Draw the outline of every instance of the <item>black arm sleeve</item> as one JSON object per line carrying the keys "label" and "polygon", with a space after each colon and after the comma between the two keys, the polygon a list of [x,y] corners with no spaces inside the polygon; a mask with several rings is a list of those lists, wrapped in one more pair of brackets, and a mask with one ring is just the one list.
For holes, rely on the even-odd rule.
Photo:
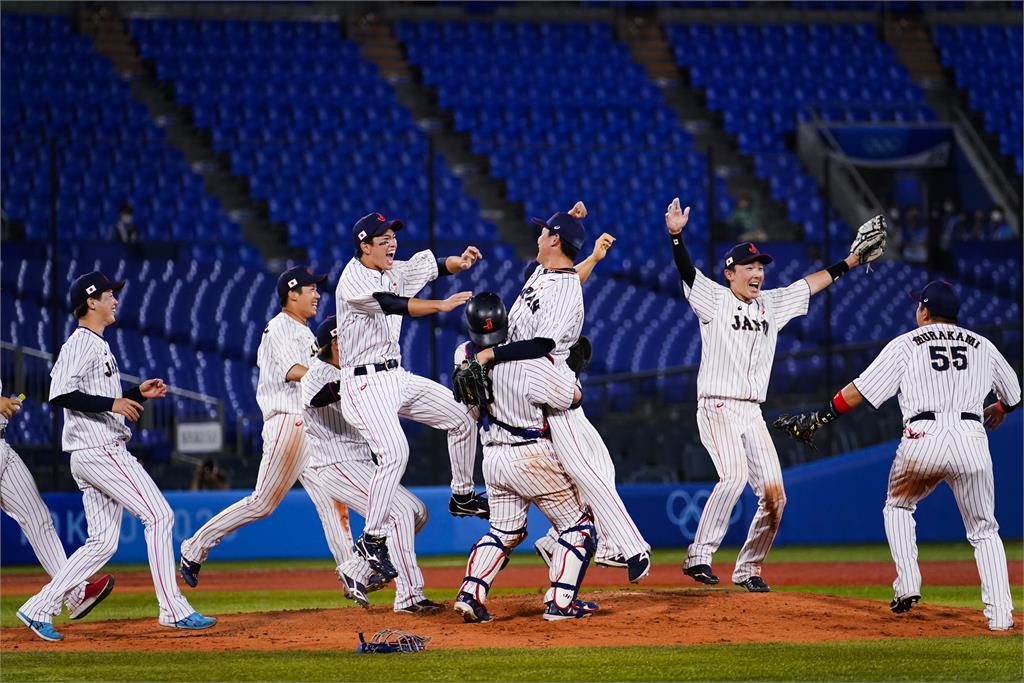
{"label": "black arm sleeve", "polygon": [[695,280],[696,270],[691,258],[680,233],[679,235],[670,235],[673,251],[673,258],[682,280],[688,287],[692,287]]}
{"label": "black arm sleeve", "polygon": [[1007,404],[1000,399],[998,402],[1001,409],[1003,413],[1008,414],[1018,409],[1021,405],[1021,401],[1018,401],[1016,404],[1010,405]]}
{"label": "black arm sleeve", "polygon": [[110,412],[113,407],[114,399],[110,397],[87,395],[77,390],[54,398],[50,400],[50,404],[63,408],[80,412],[88,412],[93,413],[106,412]]}
{"label": "black arm sleeve", "polygon": [[438,273],[438,277],[448,276],[452,274],[448,269],[446,263],[447,256],[441,258],[437,258],[436,261]]}
{"label": "black arm sleeve", "polygon": [[389,293],[383,292],[377,292],[372,295],[376,300],[385,314],[404,315],[408,315],[408,309],[409,297],[404,297]]}
{"label": "black arm sleeve", "polygon": [[539,337],[533,339],[518,341],[494,348],[494,363],[542,358],[555,348],[555,342],[548,338]]}
{"label": "black arm sleeve", "polygon": [[143,395],[139,386],[137,386],[130,389],[124,393],[124,397],[140,403],[146,402],[147,398]]}
{"label": "black arm sleeve", "polygon": [[340,400],[340,381],[335,381],[324,385],[321,389],[311,400],[310,405],[316,408],[324,407]]}

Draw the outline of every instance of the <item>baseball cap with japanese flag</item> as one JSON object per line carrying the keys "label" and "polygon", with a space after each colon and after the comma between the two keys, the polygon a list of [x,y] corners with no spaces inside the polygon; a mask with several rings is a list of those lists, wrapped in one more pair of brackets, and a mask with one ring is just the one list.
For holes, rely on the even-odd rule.
{"label": "baseball cap with japanese flag", "polygon": [[726,255],[724,262],[725,268],[731,268],[737,265],[746,265],[755,262],[760,262],[763,264],[769,264],[774,260],[771,255],[761,252],[753,243],[747,242],[734,246]]}
{"label": "baseball cap with japanese flag", "polygon": [[354,247],[358,253],[360,242],[369,242],[376,236],[383,234],[386,230],[390,229],[396,232],[400,230],[405,226],[402,220],[387,220],[384,215],[378,212],[374,212],[360,218],[353,227],[352,234]]}
{"label": "baseball cap with japanese flag", "polygon": [[118,292],[124,287],[126,281],[110,281],[102,272],[94,271],[77,277],[70,286],[70,295],[71,309],[74,310],[84,303],[89,298],[99,299],[105,291]]}
{"label": "baseball cap with japanese flag", "polygon": [[307,266],[295,266],[282,273],[277,282],[277,292],[280,298],[285,296],[289,290],[300,288],[307,285],[322,284],[327,281],[327,274],[314,274],[312,270]]}

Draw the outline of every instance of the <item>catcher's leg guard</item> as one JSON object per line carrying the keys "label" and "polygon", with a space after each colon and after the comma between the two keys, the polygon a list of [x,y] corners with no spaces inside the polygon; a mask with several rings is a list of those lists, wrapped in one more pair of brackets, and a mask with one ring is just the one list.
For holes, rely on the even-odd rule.
{"label": "catcher's leg guard", "polygon": [[545,594],[545,604],[553,604],[560,609],[567,609],[576,599],[587,569],[596,551],[597,546],[596,531],[590,514],[585,514],[575,526],[565,529],[559,536],[558,549],[549,569],[549,576],[551,580],[551,586]]}
{"label": "catcher's leg guard", "polygon": [[488,533],[481,537],[471,551],[467,564],[466,576],[459,591],[468,593],[482,603],[486,600],[487,593],[495,577],[507,565],[511,551],[525,539],[527,532],[525,527],[511,531],[500,530],[492,526]]}

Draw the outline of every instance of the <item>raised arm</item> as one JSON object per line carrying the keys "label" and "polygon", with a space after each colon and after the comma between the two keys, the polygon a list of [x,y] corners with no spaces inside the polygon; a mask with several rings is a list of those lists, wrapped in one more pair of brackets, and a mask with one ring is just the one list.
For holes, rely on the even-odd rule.
{"label": "raised arm", "polygon": [[810,274],[804,278],[807,282],[812,296],[823,290],[860,263],[858,255],[854,253],[850,253],[846,258],[823,270]]}
{"label": "raised arm", "polygon": [[476,247],[471,245],[466,248],[461,256],[450,256],[437,259],[438,277],[456,274],[468,269],[474,265],[476,261],[482,258],[482,254]]}
{"label": "raised arm", "polygon": [[586,282],[592,273],[595,266],[606,256],[609,249],[614,243],[616,238],[607,233],[603,233],[595,242],[592,254],[575,266],[575,269],[580,279],[581,284]]}
{"label": "raised arm", "polygon": [[881,257],[886,247],[887,227],[884,216],[878,215],[868,220],[859,227],[851,246],[849,255],[843,260],[836,263],[822,271],[811,274],[804,279],[808,282],[811,296],[825,289],[851,269],[862,264],[868,264]]}
{"label": "raised arm", "polygon": [[665,216],[666,227],[671,238],[674,261],[681,278],[687,287],[692,287],[696,276],[696,270],[682,237],[682,232],[688,221],[690,209],[689,205],[683,211],[680,207],[680,202],[677,196],[668,206]]}

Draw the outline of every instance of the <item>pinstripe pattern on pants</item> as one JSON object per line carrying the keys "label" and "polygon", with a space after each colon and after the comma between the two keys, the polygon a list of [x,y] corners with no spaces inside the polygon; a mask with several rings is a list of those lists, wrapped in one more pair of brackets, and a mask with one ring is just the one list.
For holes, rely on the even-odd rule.
{"label": "pinstripe pattern on pants", "polygon": [[[387,536],[388,550],[398,572],[394,605],[395,609],[402,609],[424,599],[424,577],[418,565],[415,550],[415,534],[427,523],[428,513],[425,504],[405,487],[399,486],[395,496]],[[307,472],[316,477],[321,492],[365,517],[368,500],[368,490],[376,466],[368,457],[366,460],[349,460],[324,466],[310,468]],[[366,560],[357,554],[352,554],[346,561],[338,564],[337,570],[365,584],[372,572]]]}
{"label": "pinstripe pattern on pants", "polygon": [[200,563],[205,562],[210,551],[226,536],[241,527],[270,515],[295,483],[307,464],[308,456],[305,447],[304,415],[277,414],[265,422],[262,432],[264,447],[264,452],[253,493],[225,509],[206,522],[193,536],[181,544],[181,554],[187,560]]}
{"label": "pinstripe pattern on pants", "polygon": [[399,420],[400,416],[440,429],[447,429],[449,453],[452,470],[452,492],[469,493],[473,488],[472,475],[476,449],[476,427],[465,406],[455,403],[449,390],[437,383],[400,369],[349,378],[341,386],[341,407],[345,421],[356,429],[369,445],[378,462],[370,483],[365,533],[377,536],[386,536],[391,507],[408,462],[409,445]]}
{"label": "pinstripe pattern on pants", "polygon": [[[53,578],[67,561],[66,552],[58,536],[49,510],[43,501],[30,472],[22,460],[6,441],[0,439],[0,509],[15,519],[47,574]],[[71,612],[81,603],[86,585],[84,581],[65,596],[65,603]]]}
{"label": "pinstripe pattern on pants", "polygon": [[963,519],[968,539],[973,548],[981,582],[984,613],[992,627],[1003,628],[1012,624],[1012,603],[1005,552],[994,513],[994,485],[991,459],[984,429],[979,422],[961,420],[958,414],[938,413],[935,420],[918,420],[909,426],[899,446],[890,472],[887,498],[883,511],[886,534],[897,572],[893,587],[897,598],[921,593],[921,577],[917,559],[916,524],[913,516],[918,502],[928,496],[941,481],[946,481],[952,490]]}
{"label": "pinstripe pattern on pants", "polygon": [[143,523],[150,569],[159,606],[159,622],[170,626],[194,612],[177,587],[172,542],[173,511],[152,479],[135,457],[130,454],[122,442],[115,442],[103,447],[74,451],[71,455],[71,471],[83,495],[83,501],[88,527],[88,538],[46,586],[22,606],[20,611],[37,621],[50,622],[53,616],[60,613],[61,603],[68,592],[101,568],[114,554],[119,540],[122,512],[125,507]]}
{"label": "pinstripe pattern on pants", "polygon": [[779,459],[757,402],[723,398],[703,398],[699,400],[697,420],[701,440],[711,457],[719,478],[706,503],[685,563],[686,568],[702,564],[710,564],[728,529],[732,512],[748,482],[758,497],[758,506],[734,568],[733,581],[739,583],[754,575],[760,575],[763,562],[771,547],[777,532],[786,501]]}

